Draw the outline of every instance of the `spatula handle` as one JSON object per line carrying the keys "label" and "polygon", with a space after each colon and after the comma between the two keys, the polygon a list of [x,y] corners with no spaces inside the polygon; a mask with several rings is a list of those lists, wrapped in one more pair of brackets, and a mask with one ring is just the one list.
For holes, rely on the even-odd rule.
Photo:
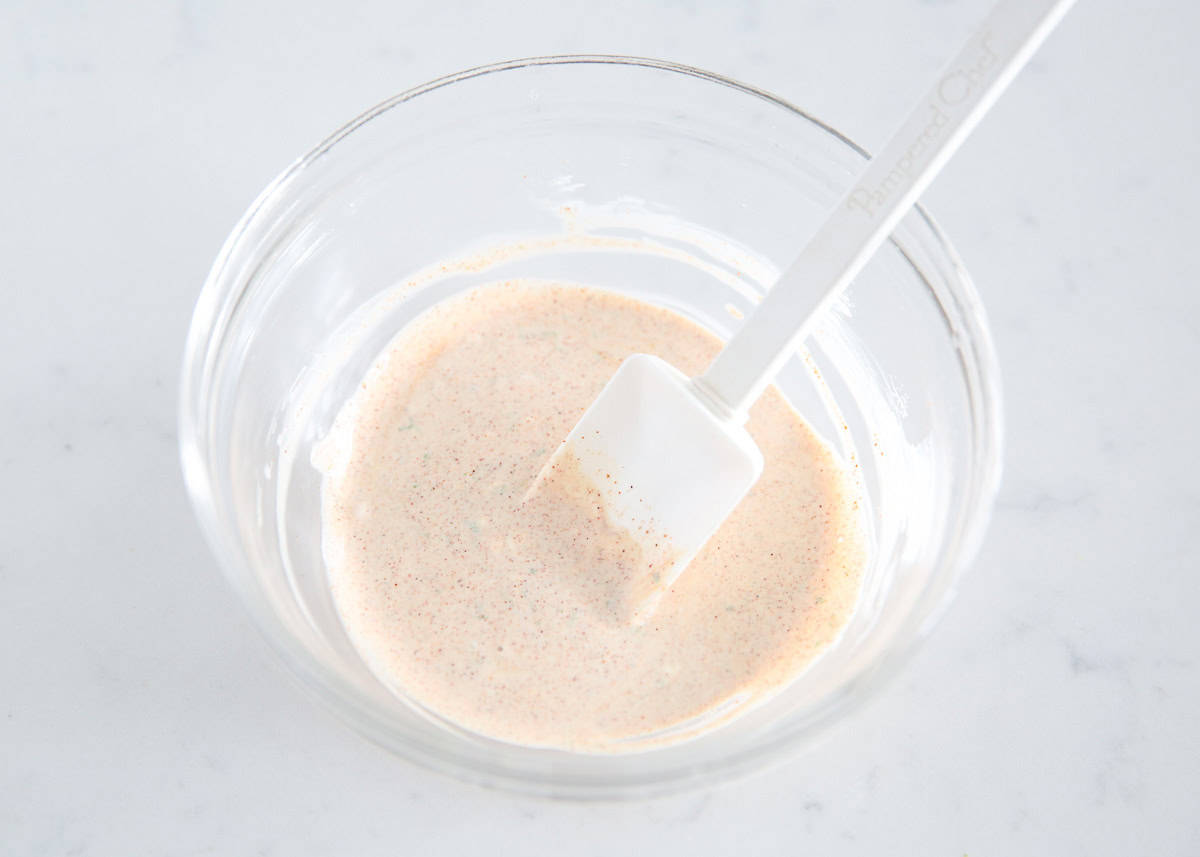
{"label": "spatula handle", "polygon": [[695,385],[730,416],[741,420],[818,318],[848,285],[1071,6],[1075,0],[1002,0],[950,63],[880,154],[873,158],[859,178],[787,270]]}

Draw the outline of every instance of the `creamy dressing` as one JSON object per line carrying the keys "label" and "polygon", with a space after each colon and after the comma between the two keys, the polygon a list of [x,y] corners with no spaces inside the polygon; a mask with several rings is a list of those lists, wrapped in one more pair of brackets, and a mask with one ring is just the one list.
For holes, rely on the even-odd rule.
{"label": "creamy dressing", "polygon": [[324,469],[322,535],[334,600],[349,635],[375,673],[397,693],[468,729],[509,742],[595,752],[616,752],[675,741],[711,728],[782,688],[834,640],[854,609],[867,553],[854,481],[828,448],[773,387],[753,406],[747,426],[767,460],[762,478],[643,622],[629,622],[629,605],[613,603],[611,583],[642,559],[629,535],[610,526],[581,475],[568,472],[531,494],[538,472],[626,356],[636,352],[659,355],[690,375],[702,371],[721,346],[717,337],[676,313],[614,293],[574,286],[509,281],[480,288],[438,305],[402,330],[383,352],[313,459]]}

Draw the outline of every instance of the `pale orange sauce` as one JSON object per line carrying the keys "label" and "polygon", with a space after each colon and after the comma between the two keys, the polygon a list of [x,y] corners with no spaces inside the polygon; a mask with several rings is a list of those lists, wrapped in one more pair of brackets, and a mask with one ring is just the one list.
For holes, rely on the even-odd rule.
{"label": "pale orange sauce", "polygon": [[[400,694],[466,728],[515,743],[608,753],[671,742],[715,726],[786,685],[834,640],[855,607],[867,552],[855,486],[849,472],[773,387],[752,409],[748,427],[767,461],[760,481],[664,596],[647,622],[631,626],[626,607],[612,603],[607,578],[625,573],[630,540],[576,494],[555,499],[552,492],[523,502],[539,471],[626,356],[636,352],[657,354],[690,375],[700,373],[720,347],[718,338],[674,312],[593,288],[517,283],[493,284],[439,305],[397,334],[346,408],[315,459],[323,465],[323,538],[334,600],[350,637],[379,678]],[[745,703],[706,720],[704,716],[735,697]]]}

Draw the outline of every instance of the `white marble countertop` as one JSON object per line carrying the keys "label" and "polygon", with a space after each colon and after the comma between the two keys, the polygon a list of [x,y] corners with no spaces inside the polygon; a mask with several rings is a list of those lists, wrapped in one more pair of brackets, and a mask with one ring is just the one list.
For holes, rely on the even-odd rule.
{"label": "white marble countertop", "polygon": [[278,170],[350,116],[394,92],[445,72],[503,58],[563,51],[655,55],[710,68],[775,91],[876,147],[956,42],[986,10],[989,0],[798,0],[484,3],[454,0],[353,3],[14,2],[0,16],[0,772],[0,853],[16,855],[280,855],[656,853],[682,854],[1177,855],[1199,850],[1200,713],[1200,456],[1196,456],[1200,312],[1195,255],[1200,144],[1200,3],[1084,0],[937,183],[927,200],[973,271],[990,311],[1006,381],[1009,441],[1005,484],[989,538],[952,611],[899,679],[812,752],[747,781],[678,798],[623,805],[563,805],[509,797],[442,779],[383,754],[311,703],[276,669],[202,543],[181,486],[175,435],[176,380],[190,308],[214,254],[244,206]]}

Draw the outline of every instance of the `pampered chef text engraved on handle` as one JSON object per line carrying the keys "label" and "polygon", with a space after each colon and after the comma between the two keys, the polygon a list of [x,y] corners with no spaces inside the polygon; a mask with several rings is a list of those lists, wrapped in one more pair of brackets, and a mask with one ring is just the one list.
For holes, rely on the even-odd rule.
{"label": "pampered chef text engraved on handle", "polygon": [[1075,0],[1006,0],[999,4],[948,65],[884,149],[875,157],[791,265],[697,383],[735,418],[741,419],[810,328],[862,268],[1068,10]]}

